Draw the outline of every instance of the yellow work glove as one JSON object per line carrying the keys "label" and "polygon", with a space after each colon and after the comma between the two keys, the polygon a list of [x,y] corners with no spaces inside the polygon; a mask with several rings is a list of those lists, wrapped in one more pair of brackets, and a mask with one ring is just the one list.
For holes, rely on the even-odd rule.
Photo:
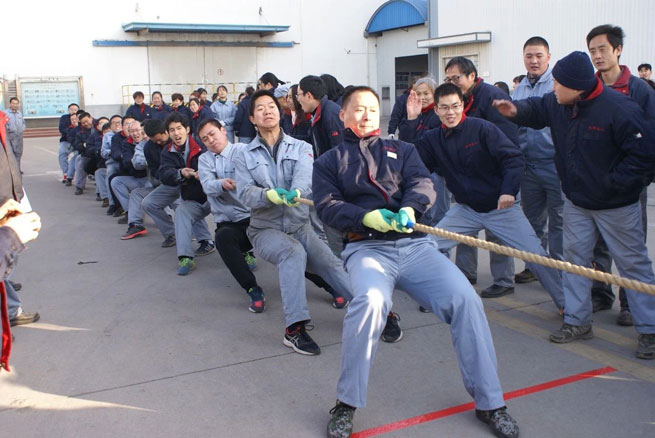
{"label": "yellow work glove", "polygon": [[290,191],[286,191],[286,192],[282,197],[285,205],[291,207],[296,207],[300,204],[299,203],[296,199],[296,201],[292,200],[295,198],[299,198],[301,197],[301,193],[299,189],[294,189]]}
{"label": "yellow work glove", "polygon": [[392,231],[393,229],[391,221],[395,215],[394,213],[386,209],[377,209],[369,212],[365,214],[362,220],[363,225],[383,233],[385,232]]}
{"label": "yellow work glove", "polygon": [[266,192],[267,199],[271,202],[276,205],[281,205],[285,202],[281,196],[286,194],[286,190],[279,188],[274,188],[276,189],[271,189],[267,191]]}
{"label": "yellow work glove", "polygon": [[412,225],[416,223],[415,217],[415,213],[412,207],[402,207],[392,220],[392,225],[395,231],[405,233],[409,233],[413,232],[413,228],[407,228],[407,225],[411,223]]}

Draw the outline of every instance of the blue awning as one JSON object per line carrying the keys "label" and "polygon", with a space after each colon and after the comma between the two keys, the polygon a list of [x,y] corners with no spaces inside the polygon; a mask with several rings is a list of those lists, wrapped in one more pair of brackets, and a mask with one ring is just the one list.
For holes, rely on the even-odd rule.
{"label": "blue awning", "polygon": [[123,31],[128,32],[191,33],[239,34],[253,34],[268,35],[280,32],[288,31],[290,26],[278,25],[249,25],[245,24],[241,25],[227,24],[203,24],[181,23],[138,22],[130,22],[122,25]]}
{"label": "blue awning", "polygon": [[379,35],[384,31],[420,25],[424,24],[428,18],[428,9],[427,0],[391,0],[386,2],[377,9],[370,19],[365,29],[364,34],[366,38],[370,35]]}

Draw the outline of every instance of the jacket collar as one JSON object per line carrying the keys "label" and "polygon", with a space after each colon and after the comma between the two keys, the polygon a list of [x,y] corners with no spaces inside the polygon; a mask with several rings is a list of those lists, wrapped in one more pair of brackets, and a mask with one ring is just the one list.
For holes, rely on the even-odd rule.
{"label": "jacket collar", "polygon": [[[620,65],[621,73],[617,79],[613,84],[607,86],[617,91],[627,95],[629,94],[629,81],[632,75],[627,65]],[[596,72],[596,75],[602,83],[602,77],[600,72]]]}
{"label": "jacket collar", "polygon": [[313,116],[311,120],[311,126],[313,126],[321,119],[322,109],[326,104],[328,100],[327,94],[321,98],[321,99],[319,104],[315,110]]}
{"label": "jacket collar", "polygon": [[453,128],[449,128],[441,122],[441,128],[444,132],[446,135],[450,135],[451,130],[452,131],[458,131],[462,129],[462,126],[467,117],[465,112],[462,112],[462,117],[458,125]]}

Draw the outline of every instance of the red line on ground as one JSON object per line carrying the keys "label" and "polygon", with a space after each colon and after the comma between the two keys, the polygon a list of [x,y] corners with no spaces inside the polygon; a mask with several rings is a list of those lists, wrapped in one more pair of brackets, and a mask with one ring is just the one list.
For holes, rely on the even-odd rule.
{"label": "red line on ground", "polygon": [[[382,435],[397,430],[406,428],[445,417],[457,414],[474,409],[474,402],[463,404],[432,412],[372,428],[351,434],[351,438],[368,438]],[[602,375],[612,373],[618,371],[614,368],[610,367],[604,367],[547,382],[505,393],[504,398],[506,401],[512,399],[543,391],[568,384]]]}

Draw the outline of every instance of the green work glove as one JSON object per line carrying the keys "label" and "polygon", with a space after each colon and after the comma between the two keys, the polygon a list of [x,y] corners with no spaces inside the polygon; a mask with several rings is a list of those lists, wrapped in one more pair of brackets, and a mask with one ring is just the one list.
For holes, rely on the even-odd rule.
{"label": "green work glove", "polygon": [[386,209],[377,209],[369,212],[365,214],[362,220],[363,225],[370,228],[374,229],[380,232],[385,232],[392,231],[393,229],[391,222],[395,215],[394,213]]}
{"label": "green work glove", "polygon": [[286,195],[287,191],[283,189],[279,188],[274,188],[276,189],[271,189],[267,191],[266,190],[266,195],[269,201],[276,205],[281,205],[285,202],[282,198],[282,196]]}
{"label": "green work glove", "polygon": [[283,195],[283,200],[285,205],[291,207],[295,207],[299,205],[299,201],[293,201],[294,198],[300,198],[301,194],[300,190],[298,189],[294,189],[290,191],[286,191],[286,195]]}
{"label": "green work glove", "polygon": [[413,232],[413,228],[407,228],[407,224],[411,222],[412,224],[416,223],[414,211],[412,207],[402,207],[392,220],[392,225],[395,231],[405,233],[409,233]]}

